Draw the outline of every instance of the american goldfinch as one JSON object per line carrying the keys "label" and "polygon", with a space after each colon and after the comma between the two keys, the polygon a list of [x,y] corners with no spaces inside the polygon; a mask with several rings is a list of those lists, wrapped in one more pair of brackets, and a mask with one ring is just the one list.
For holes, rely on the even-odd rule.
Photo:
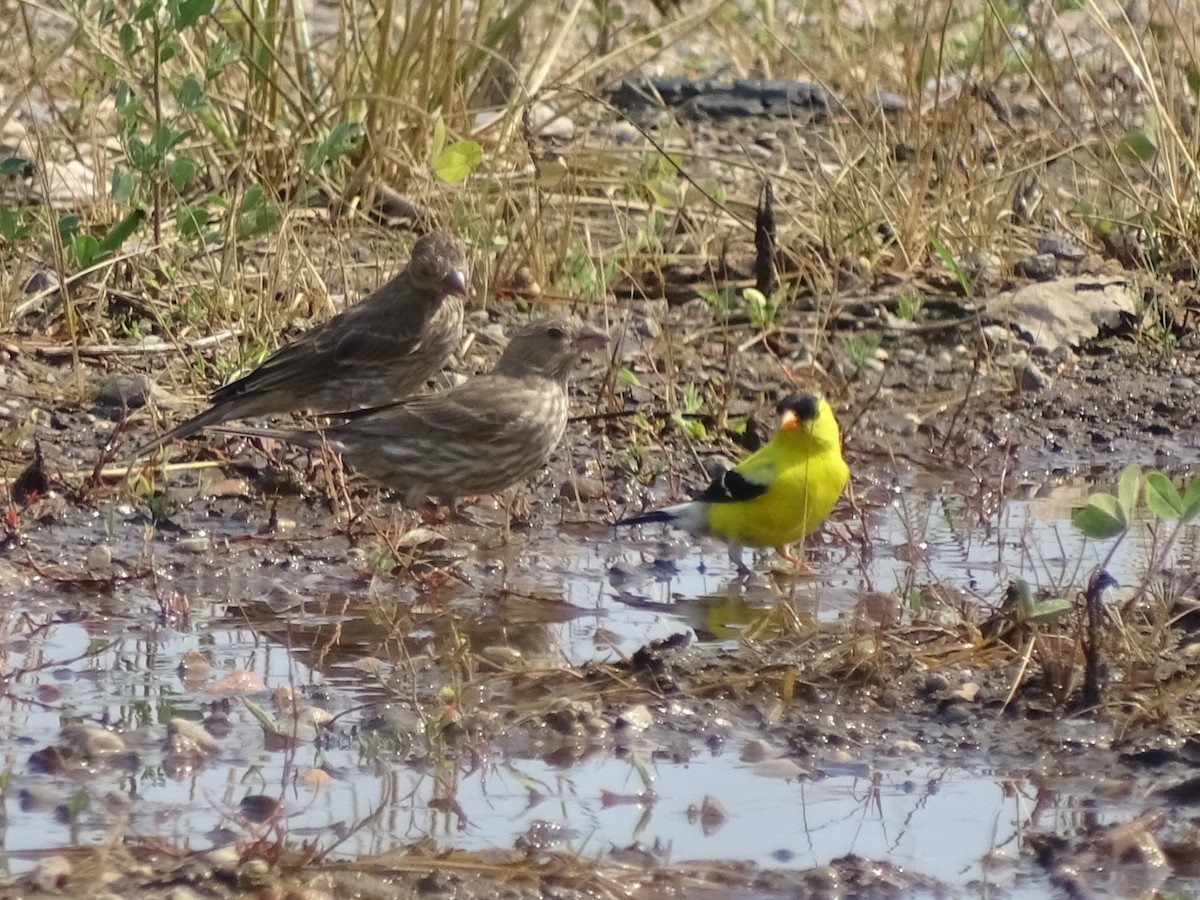
{"label": "american goldfinch", "polygon": [[308,409],[320,413],[378,406],[398,400],[420,389],[461,345],[464,313],[462,301],[469,283],[466,256],[461,243],[444,233],[432,232],[417,240],[406,268],[363,301],[347,309],[283,347],[247,375],[215,391],[210,397],[211,407],[136,450],[137,457],[149,453],[172,439],[189,437],[210,426],[230,420]]}
{"label": "american goldfinch", "polygon": [[218,433],[268,437],[314,449],[328,445],[362,474],[402,494],[406,505],[413,507],[432,495],[448,503],[464,496],[499,492],[531,475],[546,463],[564,434],[568,417],[567,378],[581,351],[604,346],[609,336],[571,319],[553,318],[536,321],[517,332],[490,373],[472,378],[454,388],[348,414],[341,423],[322,430],[279,430],[233,427],[215,428]]}
{"label": "american goldfinch", "polygon": [[748,571],[742,561],[743,546],[774,547],[789,561],[798,561],[786,552],[786,546],[814,532],[831,511],[847,483],[849,470],[841,454],[839,428],[830,406],[824,399],[811,394],[793,394],[779,403],[780,425],[770,441],[732,468],[722,473],[705,489],[688,502],[620,520],[615,525],[666,522],[695,534],[714,534],[730,544],[729,557],[743,575]]}

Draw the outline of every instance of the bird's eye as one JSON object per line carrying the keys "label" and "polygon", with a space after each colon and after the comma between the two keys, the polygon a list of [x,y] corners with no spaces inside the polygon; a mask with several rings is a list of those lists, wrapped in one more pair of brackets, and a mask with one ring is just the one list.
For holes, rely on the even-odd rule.
{"label": "bird's eye", "polygon": [[562,340],[565,336],[564,331],[558,327],[550,327],[547,331],[548,336],[552,339],[557,340]]}

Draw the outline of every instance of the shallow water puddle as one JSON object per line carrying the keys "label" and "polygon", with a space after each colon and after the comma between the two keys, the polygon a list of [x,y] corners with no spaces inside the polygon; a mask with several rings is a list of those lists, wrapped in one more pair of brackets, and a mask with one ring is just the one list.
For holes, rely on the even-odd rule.
{"label": "shallow water puddle", "polygon": [[[829,622],[861,612],[864,594],[884,592],[906,598],[925,585],[943,585],[965,602],[996,607],[1013,579],[1022,578],[1035,588],[1071,596],[1085,586],[1092,572],[1106,561],[1111,542],[1088,542],[1071,526],[1071,509],[1083,503],[1092,489],[1078,483],[1042,486],[1029,500],[987,501],[984,509],[946,486],[927,494],[881,491],[865,500],[870,549],[866,553],[856,539],[825,535],[823,544],[808,547],[807,559],[813,571],[793,577],[787,562],[761,551],[750,580],[740,579],[719,541],[689,539],[654,525],[614,542],[592,529],[573,531],[569,526],[544,538],[555,550],[543,560],[544,567],[509,576],[508,583],[532,591],[553,591],[559,583],[572,606],[598,611],[597,623],[614,639],[613,651],[627,654],[684,626],[707,638],[736,638],[739,628],[769,605],[785,600],[818,621]],[[1130,589],[1139,584],[1150,548],[1147,535],[1133,531],[1106,566],[1121,588]],[[557,630],[563,656],[574,664],[609,656],[596,648],[593,631],[574,622]],[[1177,559],[1184,564],[1197,557],[1200,528],[1187,528],[1176,545]],[[861,522],[850,521],[854,534],[861,534]],[[763,576],[771,565],[780,578]]]}
{"label": "shallow water puddle", "polygon": [[[736,859],[803,869],[849,854],[886,860],[953,884],[1000,883],[1011,897],[1046,896],[1046,882],[1019,858],[1026,830],[1073,835],[1081,824],[1132,819],[1146,804],[1096,800],[1088,777],[922,759],[917,748],[873,758],[742,761],[743,748],[754,735],[720,718],[667,732],[654,723],[614,738],[537,737],[496,723],[489,740],[427,738],[440,692],[456,684],[448,658],[467,646],[461,665],[475,674],[445,702],[486,710],[492,669],[549,669],[622,659],[649,642],[685,632],[703,641],[734,641],[746,624],[783,598],[814,622],[861,614],[866,592],[916,595],[924,584],[943,583],[972,602],[995,603],[1014,576],[1038,585],[1081,585],[1108,547],[1082,544],[1069,524],[1070,511],[1088,492],[1080,486],[1046,488],[1029,500],[977,502],[953,490],[872,490],[859,498],[870,534],[869,551],[856,538],[862,522],[848,520],[849,538],[829,536],[809,552],[810,575],[739,580],[719,544],[700,545],[651,529],[618,537],[601,525],[543,524],[498,551],[473,553],[457,564],[464,581],[416,591],[404,576],[371,581],[344,566],[345,543],[333,537],[311,545],[305,560],[285,566],[265,552],[260,565],[220,565],[220,553],[190,558],[165,541],[153,545],[160,569],[169,558],[174,582],[129,581],[107,592],[51,592],[40,581],[6,592],[30,617],[11,611],[7,624],[8,703],[0,718],[0,749],[12,774],[1,838],[9,871],[22,871],[43,850],[139,834],[199,849],[271,831],[241,805],[248,794],[282,800],[277,828],[292,841],[310,840],[344,857],[429,838],[448,848],[562,847],[599,855],[637,842],[665,860]],[[296,741],[271,741],[237,695],[213,694],[213,684],[236,669],[256,674],[266,685],[253,701],[270,709],[269,691],[288,686],[338,718],[327,735]],[[56,767],[31,763],[31,754],[53,744],[63,723],[80,720],[117,726],[135,760],[87,759]],[[180,759],[163,750],[167,722],[175,717],[208,722],[221,733],[211,759]],[[1108,565],[1119,582],[1136,583],[1147,546],[1130,539]],[[187,622],[160,623],[156,598],[168,586],[192,599]],[[202,654],[210,670],[197,678],[179,668],[190,651]],[[79,558],[98,537],[99,524],[75,533]],[[135,527],[115,554],[137,559]],[[1180,544],[1182,559],[1195,555],[1194,529]],[[30,544],[49,547],[51,535],[34,533]],[[423,722],[409,700],[424,697]],[[238,535],[236,521],[217,526]]]}
{"label": "shallow water puddle", "polygon": [[[920,761],[885,759],[873,765],[818,760],[805,769],[787,760],[742,761],[749,736],[731,733],[710,746],[673,736],[638,736],[623,746],[618,757],[598,752],[564,767],[520,754],[507,758],[494,747],[471,767],[455,756],[415,761],[382,753],[367,762],[356,739],[300,744],[290,750],[266,750],[259,727],[235,701],[229,705],[229,731],[216,758],[195,767],[168,764],[156,750],[164,735],[163,718],[211,714],[214,700],[202,692],[185,690],[165,662],[202,646],[220,671],[247,664],[268,686],[317,683],[327,705],[336,710],[364,700],[364,680],[337,668],[323,678],[249,632],[213,619],[198,626],[196,634],[148,643],[117,638],[110,648],[87,661],[24,677],[11,691],[16,698],[45,697],[50,684],[70,711],[130,723],[125,744],[140,755],[137,763],[103,763],[66,773],[33,773],[24,760],[59,728],[60,713],[33,703],[12,703],[5,716],[3,748],[15,771],[2,836],[9,871],[30,868],[37,851],[139,833],[200,849],[268,830],[244,821],[238,807],[248,793],[282,798],[281,826],[294,840],[308,840],[346,855],[373,852],[432,836],[440,846],[476,849],[530,845],[602,853],[638,842],[664,861],[730,858],[804,869],[852,853],[897,864],[955,885],[986,880],[1016,888],[1014,866],[1024,830],[1072,833],[1083,817],[1102,822],[1138,812],[1136,804],[1097,812],[1087,781],[992,773]],[[47,658],[80,653],[93,638],[80,624],[66,623],[49,627],[38,651]],[[333,778],[320,789],[305,787],[300,774],[320,766]],[[1027,884],[1031,897],[1046,887]]]}

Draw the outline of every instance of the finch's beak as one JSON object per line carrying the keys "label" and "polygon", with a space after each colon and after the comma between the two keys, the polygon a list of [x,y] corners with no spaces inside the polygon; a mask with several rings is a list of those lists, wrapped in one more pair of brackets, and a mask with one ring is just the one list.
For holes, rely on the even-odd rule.
{"label": "finch's beak", "polygon": [[609,335],[587,325],[583,325],[578,331],[573,341],[573,346],[581,352],[599,349],[607,345],[610,340]]}
{"label": "finch's beak", "polygon": [[792,395],[778,405],[782,409],[779,430],[784,431],[793,431],[816,422],[820,415],[820,399],[812,395]]}
{"label": "finch's beak", "polygon": [[442,286],[445,293],[452,295],[464,296],[468,295],[469,280],[466,272],[461,270],[454,270],[444,280]]}

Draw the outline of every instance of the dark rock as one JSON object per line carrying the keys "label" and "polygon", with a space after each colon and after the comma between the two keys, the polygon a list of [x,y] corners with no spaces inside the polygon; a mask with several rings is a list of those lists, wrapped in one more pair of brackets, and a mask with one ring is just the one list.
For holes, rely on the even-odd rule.
{"label": "dark rock", "polygon": [[131,374],[121,373],[110,376],[100,387],[95,401],[98,406],[110,409],[136,409],[144,406],[150,397],[151,387],[150,379],[145,374]]}
{"label": "dark rock", "polygon": [[1056,277],[1058,270],[1057,258],[1051,253],[1039,253],[1018,261],[1013,265],[1014,273],[1020,277],[1028,278],[1038,281],[1049,281]]}
{"label": "dark rock", "polygon": [[1059,235],[1047,231],[1039,239],[1037,249],[1038,255],[1049,254],[1060,260],[1075,262],[1080,261],[1085,257],[1084,251],[1076,245]]}

